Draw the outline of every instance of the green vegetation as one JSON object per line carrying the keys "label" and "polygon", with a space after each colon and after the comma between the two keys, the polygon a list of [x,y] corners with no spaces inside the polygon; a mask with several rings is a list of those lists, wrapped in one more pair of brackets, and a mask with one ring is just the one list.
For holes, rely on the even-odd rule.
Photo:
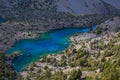
{"label": "green vegetation", "polygon": [[[51,55],[44,57],[40,60],[40,65],[33,63],[37,65],[35,66],[39,66],[41,65],[37,70],[36,69],[33,65],[32,67],[31,65],[32,69],[27,69],[28,73],[29,73],[27,79],[34,80],[32,79],[38,80],[36,79],[45,80],[79,80],[85,78],[87,79],[85,80],[120,80],[120,46],[119,41],[120,43],[120,38],[119,33],[115,33],[110,35],[106,35],[102,37],[100,38],[102,39],[96,39],[92,40],[92,39],[81,41],[81,49],[80,47],[77,51],[74,47],[76,44],[80,44],[78,42],[74,43],[67,49],[61,54]],[[42,65],[46,65],[44,66],[42,66]],[[57,56],[58,55],[60,56]]]}
{"label": "green vegetation", "polygon": [[102,80],[120,80],[120,66],[118,64],[120,63],[115,63],[117,62],[113,63],[105,63],[104,67],[105,66],[103,69],[104,69],[102,75]]}
{"label": "green vegetation", "polygon": [[15,73],[12,63],[8,62],[10,61],[6,59],[5,53],[0,53],[0,80],[15,80],[16,75],[16,71]]}
{"label": "green vegetation", "polygon": [[101,27],[97,27],[97,28],[95,32],[97,34],[101,34],[102,32],[102,28]]}
{"label": "green vegetation", "polygon": [[[59,70],[55,72],[54,73],[53,75],[49,69],[47,70],[43,73],[40,75],[38,73],[34,79],[35,80],[81,80],[81,76],[82,74],[81,70],[73,70],[71,71],[67,74],[66,74],[61,70]],[[31,73],[29,74],[31,75],[27,76],[28,77],[24,80],[31,80],[32,79],[33,80],[31,77],[35,74]]]}
{"label": "green vegetation", "polygon": [[[43,57],[41,61],[40,62],[41,64],[39,65],[35,63],[31,64],[31,66],[25,71],[29,74],[28,75],[25,80],[80,80],[81,78],[85,78],[88,80],[120,80],[120,43],[119,45],[120,39],[120,32],[119,32],[117,37],[113,37],[115,36],[109,38],[110,34],[108,37],[107,36],[108,40],[103,40],[105,39],[91,41],[91,40],[81,42],[82,47],[77,50],[73,47],[77,44],[77,41],[62,54],[60,54],[60,57],[56,58],[56,56],[50,55],[53,57]],[[17,15],[19,19],[19,20],[15,18],[11,19],[10,17],[14,17],[14,15],[9,17],[8,15],[7,17],[10,21],[4,24],[3,25],[2,23],[0,28],[2,37],[0,40],[2,46],[0,46],[0,50],[4,52],[4,48],[8,48],[9,44],[13,44],[18,39],[13,37],[15,37],[24,32],[28,33],[28,35],[23,34],[20,39],[25,38],[25,36],[32,36],[32,32],[37,33],[36,31],[40,31],[42,27],[45,30],[53,29],[58,28],[63,28],[68,26],[72,27],[74,26],[78,27],[83,26],[87,27],[92,25],[94,24],[98,24],[100,23],[109,17],[110,16],[94,15],[74,15],[69,13],[61,12],[56,12],[56,5],[55,5],[53,0],[43,0],[39,3],[35,0],[19,0],[17,3],[17,0],[11,0],[9,4],[13,5],[13,9]],[[0,53],[0,80],[15,80],[16,76],[16,72],[14,70],[13,65],[9,62],[10,60],[6,57],[4,53]],[[95,32],[97,34],[101,34],[102,32],[102,28],[98,27]],[[11,59],[16,58],[14,57],[19,56],[19,54],[15,54],[11,56]],[[108,28],[105,28],[104,31],[108,30]],[[5,11],[5,9],[3,6],[3,11]],[[27,22],[30,25],[26,25]],[[20,80],[24,80],[21,78],[20,76]],[[9,12],[7,8],[6,10],[8,12]],[[24,13],[24,16],[20,16],[23,15]],[[32,9],[31,7],[32,4]],[[42,65],[44,64],[45,66]]]}
{"label": "green vegetation", "polygon": [[80,69],[78,70],[74,70],[70,72],[70,76],[69,76],[68,80],[80,80],[82,75],[82,73]]}

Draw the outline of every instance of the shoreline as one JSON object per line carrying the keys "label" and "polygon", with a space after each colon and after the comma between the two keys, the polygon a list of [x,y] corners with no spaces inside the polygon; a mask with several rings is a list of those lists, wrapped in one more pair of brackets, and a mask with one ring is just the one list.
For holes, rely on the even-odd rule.
{"label": "shoreline", "polygon": [[[58,69],[62,69],[63,72],[67,74],[69,72],[73,70],[83,69],[81,70],[83,70],[83,74],[82,78],[83,77],[86,75],[92,74],[90,73],[92,72],[93,75],[95,73],[92,71],[89,73],[89,71],[84,71],[84,67],[80,67],[78,66],[71,68],[73,67],[68,66],[68,63],[67,66],[63,66],[57,65],[59,66],[54,66],[53,63],[49,62],[44,62],[44,59],[51,59],[51,60],[55,58],[56,58],[56,60],[60,61],[62,57],[67,55],[66,51],[70,51],[70,53],[73,49],[73,52],[75,48],[77,52],[78,51],[79,51],[80,48],[82,48],[83,41],[84,42],[88,41],[86,40],[90,41],[88,40],[92,41],[99,40],[103,39],[103,36],[102,35],[98,37],[92,37],[94,38],[89,37],[88,39],[88,35],[93,35],[88,33],[83,34],[85,33],[81,34],[78,34],[74,36],[71,36],[70,39],[72,42],[70,46],[63,51],[57,54],[50,54],[45,57],[43,57],[38,61],[33,63],[26,67],[23,71],[18,73],[20,75],[24,78],[26,78],[29,73],[31,70],[31,69],[33,65],[33,69],[32,69],[35,74],[38,69],[39,69],[43,70],[41,73],[41,74],[44,73],[44,68],[46,67],[46,66],[52,70],[52,74],[54,74],[54,72],[60,70]],[[91,53],[97,52],[94,50],[92,51],[89,47],[89,45],[88,46],[88,48],[85,48],[85,50],[87,50],[92,54],[90,55],[94,55]],[[83,38],[85,39],[82,39],[78,40],[77,36],[78,37],[83,37],[85,35],[87,36]],[[111,36],[116,35],[119,33],[109,33],[109,35],[111,34]],[[105,40],[108,40],[106,36],[108,35],[104,35]],[[77,41],[78,41],[80,42],[75,43],[77,39]],[[65,58],[63,59],[67,60],[69,59]],[[97,72],[96,76],[98,74]],[[97,71],[96,68],[95,70]],[[89,43],[86,43],[88,44],[89,44]],[[78,46],[78,50],[77,48]],[[110,38],[111,40],[111,37]]]}
{"label": "shoreline", "polygon": [[[56,57],[55,56],[59,58],[67,51],[65,50],[71,49],[69,48],[73,47],[73,45],[75,41],[75,40],[74,36],[79,35],[81,35],[78,37],[84,37],[80,40],[84,41],[82,40],[91,39],[93,35],[94,36],[97,36],[95,35],[91,33],[92,34],[88,33],[77,33],[69,37],[69,39],[71,42],[72,43],[68,46],[70,47],[68,47],[62,51],[58,52],[54,54],[50,54],[46,55],[47,58],[48,57],[54,57],[52,56]],[[26,72],[25,71],[29,68],[30,68],[31,65],[33,65],[33,63],[36,64],[38,63],[39,64],[39,60],[40,62],[43,58],[44,57],[45,57],[45,56],[42,56],[41,57],[38,61],[34,62],[33,61],[30,65],[29,63],[29,66],[26,66],[23,70],[23,71],[18,72],[19,75],[24,76]],[[69,66],[68,68],[70,68]],[[92,36],[91,37],[91,35],[92,35]],[[74,45],[74,47],[75,47],[75,46]],[[42,64],[41,65],[42,67]],[[43,65],[44,67],[44,64]]]}
{"label": "shoreline", "polygon": [[31,39],[35,39],[40,37],[40,33],[41,34],[48,32],[48,33],[52,31],[55,31],[64,29],[68,29],[71,28],[69,29],[74,28],[72,29],[76,28],[74,29],[78,28],[76,29],[85,29],[90,28],[90,29],[95,25],[88,27],[81,27],[83,28],[79,27],[81,28],[76,27],[62,28],[49,30],[43,31],[37,31],[32,33],[31,31],[30,35],[29,37],[29,32],[24,32],[20,33],[22,32],[18,33],[18,35],[16,34],[13,39],[15,39],[15,41],[11,43],[11,47],[10,45],[8,49],[5,49],[5,51],[11,48],[12,48],[12,47],[15,43],[17,41],[22,40],[26,39],[24,40]]}
{"label": "shoreline", "polygon": [[[64,52],[64,50],[61,51],[54,52],[54,54],[59,54],[59,52]],[[69,36],[68,41],[70,41],[70,43],[73,43],[71,42],[70,38],[72,35]],[[80,31],[84,30],[84,28],[83,29],[79,29],[77,28],[78,30],[80,30]],[[49,34],[49,32],[53,32],[54,30],[47,32]],[[85,27],[85,30],[88,31]],[[91,27],[90,28],[88,28],[90,30]],[[63,29],[60,29],[60,30],[63,30]],[[87,32],[84,32],[84,33],[87,33]],[[70,28],[71,30],[72,28]],[[75,30],[77,29],[75,28]],[[37,38],[35,38],[33,40]],[[26,41],[27,39],[25,39]],[[71,44],[69,46],[71,46]],[[55,30],[56,33],[56,30]],[[39,40],[39,37],[38,37]],[[29,39],[32,40],[32,39]],[[67,49],[67,48],[64,48]],[[93,27],[94,28],[94,27]],[[66,30],[66,29],[65,29]],[[73,34],[74,35],[74,34]],[[24,40],[24,39],[23,39]],[[47,56],[47,55],[46,55]],[[38,59],[39,60],[39,59]],[[32,62],[33,63],[33,62]],[[24,68],[23,68],[24,69]],[[18,70],[19,70],[19,69]],[[19,71],[18,72],[19,72]]]}
{"label": "shoreline", "polygon": [[[23,34],[21,38],[20,38],[19,34],[20,36],[23,32],[24,33],[28,34],[28,32],[32,32],[36,34],[37,35],[38,33],[42,33],[38,31],[46,31],[53,30],[57,29],[68,28],[72,26],[76,28],[85,28],[92,25],[97,23],[97,21],[99,21],[98,24],[99,23],[106,20],[107,19],[109,19],[107,18],[111,16],[108,16],[104,18],[103,19],[103,15],[89,15],[87,16],[77,16],[81,18],[79,19],[76,18],[78,17],[72,16],[74,17],[74,21],[72,22],[76,22],[78,23],[77,25],[73,25],[73,24],[67,21],[62,21],[55,23],[57,24],[52,24],[52,26],[49,22],[49,25],[41,24],[36,24],[30,23],[32,24],[27,24],[23,22],[12,22],[8,21],[0,24],[1,27],[0,28],[1,35],[0,36],[1,37],[0,42],[1,40],[0,48],[0,52],[6,52],[6,50],[8,50],[11,46],[11,44],[14,44],[16,40],[20,40],[18,39],[24,38],[30,38],[30,36],[27,36],[25,37]],[[16,37],[17,35],[17,39]],[[71,21],[71,18],[70,19]],[[18,37],[19,35],[19,38]]]}
{"label": "shoreline", "polygon": [[[79,48],[84,47],[80,45],[73,46],[74,43],[76,43],[76,41],[73,40],[78,40],[79,42],[77,42],[77,43],[82,44],[80,43],[81,42],[81,38],[80,37],[83,36],[83,38],[85,38],[84,36],[86,36],[86,38],[87,40],[85,40],[86,42],[92,39],[92,38],[98,39],[99,40],[100,37],[103,36],[103,34],[107,35],[105,34],[107,32],[109,36],[110,34],[114,34],[114,33],[111,33],[112,28],[110,27],[110,29],[109,29],[108,31],[103,32],[103,34],[101,36],[95,36],[95,35],[88,33],[88,34],[84,34],[84,35],[81,34],[78,34],[78,37],[72,39],[73,41],[74,41],[73,44],[70,45],[70,47],[73,47],[71,50],[73,50],[74,47],[76,50],[79,50]],[[24,77],[24,76],[26,77],[27,76],[26,74],[28,74],[31,68],[31,65],[36,65],[37,62],[34,63],[32,63],[30,66],[27,67],[26,69],[22,72],[21,73],[18,73],[20,75]],[[109,21],[111,21],[111,22],[115,22],[113,21],[115,19],[116,20],[120,19],[120,18],[115,18],[111,21],[111,20],[109,20],[104,23],[103,24],[99,25],[103,30],[104,31],[106,27],[109,27],[109,25],[108,25]],[[48,60],[50,57],[54,57],[55,58],[55,56],[57,56],[58,62],[61,58],[59,58],[63,56],[63,54],[66,52],[67,49],[63,51],[60,55],[57,54],[57,55],[55,54],[55,55],[48,55],[47,57],[48,57]],[[42,66],[39,64],[39,62],[38,62],[38,67],[41,66],[40,70],[41,68],[44,69],[47,66],[44,64],[44,62],[42,63],[44,65]],[[68,71],[69,71],[69,69],[72,69],[68,66],[64,68],[63,67],[59,67],[62,68],[63,70],[66,70],[68,68]],[[52,67],[51,65],[50,68],[53,68],[53,71],[54,69],[57,69],[57,70],[60,69],[58,67]],[[101,27],[102,26],[107,24],[107,26],[104,27]],[[91,54],[93,54],[94,50],[93,51],[90,51]],[[36,66],[35,67],[33,67],[33,70],[34,70],[34,68],[35,68],[35,70],[37,69]],[[87,49],[90,50],[90,47],[88,47]],[[70,37],[70,40],[71,40],[71,38],[74,36]],[[49,63],[49,64],[47,63],[48,65],[52,63]],[[112,25],[112,26],[115,26],[115,25]],[[75,69],[78,68],[76,67]],[[27,35],[29,34],[27,33]],[[92,38],[90,38],[92,36]],[[82,39],[83,41],[84,39]],[[77,35],[77,34],[74,34]],[[119,25],[117,24],[117,25]],[[95,51],[95,52],[97,52]],[[44,60],[44,59],[42,58]],[[26,73],[24,74],[24,73]],[[117,21],[118,22],[118,21]],[[111,25],[111,24],[110,24]],[[114,27],[113,27],[114,28]],[[109,30],[110,30],[110,31]],[[29,36],[28,36],[29,37]],[[34,38],[34,37],[33,37]],[[80,39],[80,40],[79,39]],[[68,47],[69,48],[69,47]],[[78,49],[77,49],[78,48]],[[66,59],[65,59],[66,60]],[[79,67],[78,67],[79,68]],[[84,69],[84,68],[83,68]],[[28,72],[27,71],[28,71]],[[36,72],[36,71],[35,71]],[[44,71],[43,71],[44,72]],[[54,73],[54,72],[53,72]],[[26,76],[25,76],[26,75]]]}
{"label": "shoreline", "polygon": [[[102,44],[106,45],[110,43],[110,41],[116,39],[114,40],[118,42],[114,42],[116,43],[112,42],[116,45],[115,46],[120,44],[116,44],[119,43],[119,37],[117,37],[119,33],[117,32],[112,32],[108,30],[109,31],[106,31],[100,34],[101,35],[95,35],[94,31],[90,33],[79,33],[74,35],[70,37],[71,42],[72,41],[71,45],[62,52],[61,52],[58,54],[52,54],[45,57],[43,57],[37,62],[31,64],[25,69],[21,72],[18,74],[20,75],[24,78],[25,78],[29,75],[30,75],[29,73],[31,72],[35,74],[37,74],[37,70],[39,69],[41,70],[40,74],[44,74],[45,70],[45,68],[52,70],[51,73],[53,74],[57,71],[61,70],[66,74],[67,74],[72,70],[81,69],[83,74],[82,77],[85,78],[86,76],[90,76],[93,77],[92,74],[95,74],[96,76],[101,74],[101,69],[99,68],[89,68],[83,67],[86,66],[85,62],[83,65],[85,66],[81,67],[82,66],[78,66],[74,67],[74,61],[72,64],[72,60],[70,63],[68,58],[73,58],[69,55],[71,55],[75,57],[76,53],[77,50],[77,52],[82,48],[84,50],[89,52],[89,56],[91,56],[87,59],[91,58],[93,62],[94,61],[99,61],[103,59],[102,57],[103,56],[98,55],[99,57],[97,58],[96,54],[98,54],[99,51],[101,55],[102,55],[104,51],[106,48],[102,50],[101,45],[102,47]],[[113,56],[109,56],[111,57],[105,57],[105,60],[108,61],[108,60],[113,58]],[[96,46],[100,46],[100,48],[96,48]],[[61,58],[63,60],[62,62],[64,63],[61,63]],[[117,17],[116,19],[115,17],[115,23],[116,21]],[[104,27],[105,28],[104,26],[103,31],[104,31]],[[74,52],[74,54],[71,53]],[[93,46],[90,45],[92,44]],[[95,50],[94,48],[95,46]],[[65,64],[64,62],[65,60]],[[90,62],[89,64],[91,64]],[[105,23],[106,25],[106,22]],[[68,64],[69,63],[71,64]]]}

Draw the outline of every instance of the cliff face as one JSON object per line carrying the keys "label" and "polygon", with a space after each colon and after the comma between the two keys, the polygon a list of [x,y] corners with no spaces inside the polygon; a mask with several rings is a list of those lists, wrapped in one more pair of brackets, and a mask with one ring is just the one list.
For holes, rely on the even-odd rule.
{"label": "cliff face", "polygon": [[4,18],[11,18],[9,19],[16,18],[39,18],[39,19],[44,16],[49,17],[54,16],[57,11],[59,12],[63,11],[61,12],[68,12],[78,14],[102,14],[115,13],[119,8],[120,10],[120,0],[0,0],[0,16]]}
{"label": "cliff face", "polygon": [[120,9],[120,5],[118,4],[120,4],[120,0],[58,0],[57,3],[58,11],[62,11],[67,12],[78,14],[101,14],[112,13],[119,9]]}

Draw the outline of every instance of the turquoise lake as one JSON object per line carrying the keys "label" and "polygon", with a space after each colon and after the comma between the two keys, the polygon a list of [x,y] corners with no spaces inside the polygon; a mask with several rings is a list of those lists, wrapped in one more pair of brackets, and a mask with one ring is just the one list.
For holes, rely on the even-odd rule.
{"label": "turquoise lake", "polygon": [[49,54],[55,54],[59,52],[64,50],[70,46],[71,42],[69,39],[70,37],[71,36],[75,34],[80,32],[85,33],[83,32],[88,32],[92,29],[91,28],[93,29],[97,27],[95,26],[93,26],[90,28],[81,29],[77,28],[71,28],[56,30],[52,30],[45,33],[40,34],[40,37],[35,39],[26,39],[20,40],[15,43],[12,48],[7,51],[6,53],[10,55],[11,54],[17,51],[18,51],[23,55],[16,57],[18,58],[13,59],[13,63],[16,71],[20,72],[23,69],[31,63],[39,60],[41,56],[45,56]]}
{"label": "turquoise lake", "polygon": [[2,18],[0,18],[0,23],[4,22],[4,19]]}

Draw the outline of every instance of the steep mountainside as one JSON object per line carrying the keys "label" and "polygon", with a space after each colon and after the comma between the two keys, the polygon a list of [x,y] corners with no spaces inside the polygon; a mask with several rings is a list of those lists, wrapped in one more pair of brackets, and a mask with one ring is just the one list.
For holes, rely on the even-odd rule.
{"label": "steep mountainside", "polygon": [[55,5],[54,0],[48,0],[50,1],[46,0],[0,0],[0,16],[4,18],[38,18],[36,17],[41,18],[42,16],[46,16],[49,17],[50,14],[50,17],[53,13],[54,15],[55,9]]}
{"label": "steep mountainside", "polygon": [[57,0],[57,3],[58,11],[73,12],[71,13],[82,14],[101,14],[112,13],[116,12],[117,9],[120,9],[120,5],[118,4],[120,4],[120,0]]}
{"label": "steep mountainside", "polygon": [[120,9],[120,0],[103,0],[106,2],[109,4],[110,4],[115,7],[115,8]]}
{"label": "steep mountainside", "polygon": [[53,16],[58,12],[56,11],[60,12],[58,11],[67,12],[78,14],[100,14],[115,13],[119,8],[120,10],[120,0],[0,0],[0,16],[4,18],[11,18],[9,19],[16,18],[36,18],[40,19],[44,16],[48,18],[49,17]]}

